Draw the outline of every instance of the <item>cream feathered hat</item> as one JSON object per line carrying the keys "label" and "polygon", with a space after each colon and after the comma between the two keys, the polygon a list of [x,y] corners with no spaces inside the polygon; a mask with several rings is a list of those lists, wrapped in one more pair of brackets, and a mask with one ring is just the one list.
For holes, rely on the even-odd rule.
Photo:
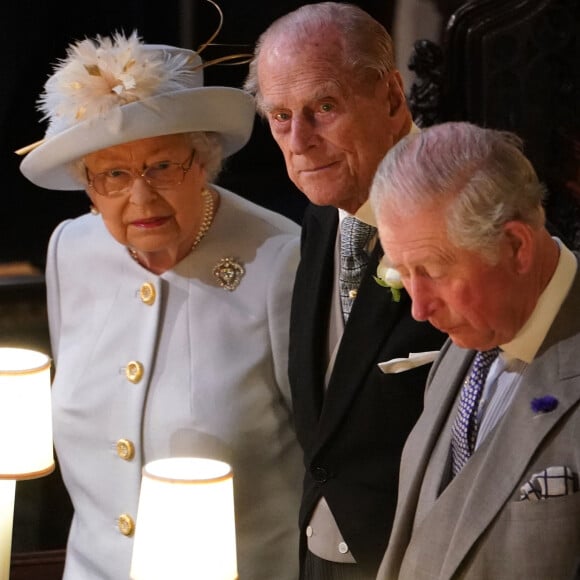
{"label": "cream feathered hat", "polygon": [[221,136],[224,158],[240,149],[249,141],[254,121],[254,103],[250,95],[239,89],[227,87],[203,87],[203,62],[197,52],[170,46],[144,44],[135,31],[128,38],[121,34],[84,40],[68,46],[66,58],[57,64],[38,101],[38,108],[49,122],[44,139],[17,152],[26,155],[20,165],[21,172],[34,184],[48,189],[63,190],[83,189],[70,166],[87,154],[116,145],[150,137],[194,131],[211,131]]}

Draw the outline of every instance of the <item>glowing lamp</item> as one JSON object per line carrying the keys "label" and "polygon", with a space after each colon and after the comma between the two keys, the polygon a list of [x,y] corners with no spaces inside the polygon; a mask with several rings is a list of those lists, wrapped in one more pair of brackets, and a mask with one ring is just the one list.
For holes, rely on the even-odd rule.
{"label": "glowing lamp", "polygon": [[0,580],[8,580],[10,572],[10,563],[16,480],[31,479],[49,475],[54,469],[50,382],[50,360],[47,355],[36,351],[18,348],[0,348]]}
{"label": "glowing lamp", "polygon": [[153,461],[144,466],[142,478],[135,533],[130,576],[131,580],[158,580],[163,577],[177,580],[197,578],[205,580],[234,580],[238,579],[237,568],[233,487],[233,475],[230,465],[220,461],[202,458],[179,457]]}

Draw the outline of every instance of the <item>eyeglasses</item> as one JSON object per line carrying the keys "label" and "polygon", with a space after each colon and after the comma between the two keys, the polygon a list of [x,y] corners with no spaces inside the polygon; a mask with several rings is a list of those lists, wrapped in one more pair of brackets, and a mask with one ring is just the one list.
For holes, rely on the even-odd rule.
{"label": "eyeglasses", "polygon": [[108,197],[122,196],[128,193],[135,179],[140,177],[151,187],[157,190],[161,190],[178,186],[184,181],[186,173],[191,169],[195,153],[194,149],[189,158],[183,163],[165,161],[151,165],[141,172],[127,169],[113,169],[98,173],[90,177],[87,170],[87,176],[88,184],[97,194]]}

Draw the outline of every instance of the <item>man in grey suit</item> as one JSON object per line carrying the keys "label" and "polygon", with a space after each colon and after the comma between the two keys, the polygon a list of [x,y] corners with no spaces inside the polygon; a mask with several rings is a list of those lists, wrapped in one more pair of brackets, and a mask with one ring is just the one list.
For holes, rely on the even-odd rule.
{"label": "man in grey suit", "polygon": [[407,440],[402,458],[397,509],[389,544],[378,574],[378,580],[468,579],[573,579],[580,574],[580,494],[577,487],[580,468],[580,257],[547,232],[542,204],[543,189],[516,136],[464,123],[447,123],[407,137],[392,149],[379,166],[371,191],[382,246],[411,297],[413,317],[428,321],[451,336],[430,370],[423,413]]}

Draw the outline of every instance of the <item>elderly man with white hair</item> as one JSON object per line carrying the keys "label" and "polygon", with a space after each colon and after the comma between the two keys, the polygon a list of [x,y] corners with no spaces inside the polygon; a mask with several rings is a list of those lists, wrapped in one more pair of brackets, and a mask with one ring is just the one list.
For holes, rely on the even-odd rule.
{"label": "elderly man with white hair", "polygon": [[405,445],[401,465],[398,503],[392,535],[378,575],[378,580],[476,579],[576,579],[580,571],[580,494],[577,481],[580,470],[580,294],[579,256],[547,232],[542,202],[544,190],[516,135],[463,123],[442,124],[403,139],[380,163],[371,191],[371,202],[376,212],[381,244],[411,297],[413,316],[449,333],[449,340],[432,366],[426,390],[424,410]]}

